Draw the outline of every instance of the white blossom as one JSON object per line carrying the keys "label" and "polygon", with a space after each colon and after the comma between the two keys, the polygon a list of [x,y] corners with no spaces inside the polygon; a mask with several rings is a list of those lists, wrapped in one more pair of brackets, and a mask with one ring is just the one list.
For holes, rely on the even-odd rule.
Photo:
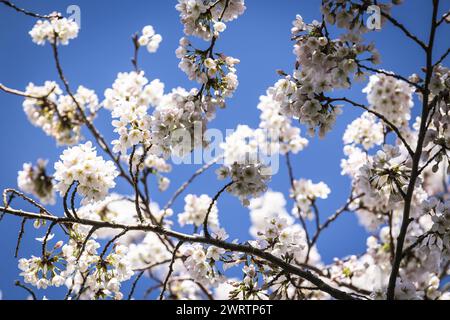
{"label": "white blossom", "polygon": [[155,53],[157,50],[162,40],[162,36],[160,34],[156,34],[153,27],[150,25],[148,25],[142,28],[142,35],[138,38],[138,42],[140,46],[146,46],[147,50],[151,53]]}
{"label": "white blossom", "polygon": [[55,163],[55,172],[54,177],[57,182],[55,186],[56,190],[60,192],[61,196],[65,195],[72,184],[76,182],[78,184],[77,191],[83,197],[83,202],[102,200],[108,194],[108,190],[116,186],[114,180],[119,174],[113,162],[103,160],[102,156],[97,156],[97,152],[90,141],[84,144],[66,149],[60,157],[60,161]]}
{"label": "white blossom", "polygon": [[44,45],[47,40],[50,43],[54,43],[56,38],[56,44],[68,45],[69,41],[77,37],[79,30],[78,24],[74,21],[66,18],[62,18],[59,13],[54,13],[56,14],[52,14],[52,18],[45,20],[38,20],[29,33],[32,38],[33,42],[39,45]]}

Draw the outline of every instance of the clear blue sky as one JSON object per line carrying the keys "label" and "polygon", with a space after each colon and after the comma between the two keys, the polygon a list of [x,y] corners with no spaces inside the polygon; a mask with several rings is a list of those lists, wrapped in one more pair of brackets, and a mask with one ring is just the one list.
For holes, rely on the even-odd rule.
{"label": "clear blue sky", "polygon": [[[176,1],[147,1],[89,0],[32,1],[16,0],[17,5],[45,14],[54,11],[65,12],[68,4],[80,5],[82,27],[78,37],[60,51],[64,70],[73,88],[81,84],[96,91],[101,99],[105,89],[111,86],[118,72],[131,71],[132,45],[130,35],[151,23],[164,39],[157,53],[150,55],[142,50],[139,63],[149,79],[159,78],[166,84],[166,90],[179,86],[190,88],[195,86],[177,66],[178,62],[174,52],[183,33],[175,7]],[[291,22],[298,12],[309,22],[320,17],[318,0],[276,0],[268,1],[246,0],[247,10],[239,19],[228,24],[228,28],[218,41],[217,49],[241,60],[238,71],[240,85],[233,99],[229,100],[227,109],[218,111],[218,116],[211,125],[224,131],[243,123],[256,128],[259,122],[259,112],[256,108],[260,95],[278,79],[275,69],[292,71],[294,60],[290,38]],[[40,84],[47,80],[58,80],[49,46],[36,46],[27,34],[36,21],[0,4],[0,82],[10,87],[23,90],[29,82]],[[2,113],[0,120],[0,189],[16,186],[17,172],[24,162],[33,162],[40,157],[55,161],[63,149],[56,146],[54,141],[28,122],[22,108],[22,98],[0,93],[0,106]],[[324,140],[312,139],[307,149],[292,159],[296,176],[326,182],[332,190],[328,200],[318,202],[323,216],[331,214],[344,203],[350,189],[349,179],[340,175],[340,160],[343,156],[342,135],[347,124],[361,113],[346,105],[334,128]],[[406,75],[419,71],[424,59],[423,53],[399,32],[388,25],[381,31],[370,35],[382,54],[382,68]],[[335,257],[364,252],[367,234],[358,224],[355,216],[349,213],[342,216],[323,236],[318,244],[323,260],[328,263]],[[19,279],[17,263],[13,256],[20,220],[7,216],[0,224],[0,289],[6,299],[25,298],[28,294],[13,285],[15,279]],[[233,196],[225,195],[219,200],[220,221],[233,238],[248,239],[248,212]],[[428,5],[431,1],[409,0],[393,13],[421,38],[426,40],[431,10]],[[191,165],[175,167],[171,176],[171,187],[165,194],[152,190],[154,200],[164,205],[171,193],[198,168]],[[211,170],[192,184],[190,192],[196,194],[208,193],[211,197],[222,186]],[[34,237],[41,236],[42,230],[36,232],[29,223],[23,242],[20,257],[38,253]],[[288,194],[288,174],[283,165],[278,175],[271,180],[270,188]],[[113,137],[110,114],[103,111],[95,123],[110,141]],[[448,48],[449,26],[444,26],[438,36],[438,53]],[[360,86],[356,86],[347,94],[354,99],[365,102]],[[174,207],[176,214],[182,210],[184,194]],[[120,183],[117,191],[127,194],[132,190]],[[61,214],[61,204],[51,208],[55,214]],[[448,10],[450,1],[444,0],[440,6]],[[61,290],[50,292],[50,299]],[[138,294],[145,288],[139,285]]]}

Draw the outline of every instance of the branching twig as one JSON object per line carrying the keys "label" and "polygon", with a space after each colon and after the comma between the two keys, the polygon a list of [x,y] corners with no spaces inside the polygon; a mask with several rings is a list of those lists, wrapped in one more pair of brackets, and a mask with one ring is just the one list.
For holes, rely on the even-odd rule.
{"label": "branching twig", "polygon": [[136,276],[135,280],[134,280],[129,294],[127,300],[131,300],[131,299],[133,295],[138,282],[144,273],[146,271],[142,271]]}

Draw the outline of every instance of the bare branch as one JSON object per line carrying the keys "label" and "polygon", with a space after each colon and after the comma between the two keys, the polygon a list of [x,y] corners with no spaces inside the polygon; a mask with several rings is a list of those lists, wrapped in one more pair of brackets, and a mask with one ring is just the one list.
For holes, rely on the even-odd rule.
{"label": "bare branch", "polygon": [[13,9],[28,16],[30,16],[36,18],[45,19],[58,18],[61,16],[57,15],[43,15],[32,12],[18,7],[14,4],[9,1],[5,0],[0,0],[0,2]]}
{"label": "bare branch", "polygon": [[15,253],[14,257],[17,258],[18,256],[20,246],[21,242],[22,239],[25,231],[25,225],[27,218],[23,218],[22,220],[20,229],[18,237],[16,246]]}
{"label": "bare branch", "polygon": [[409,31],[403,24],[399,22],[389,14],[385,12],[381,11],[381,15],[384,17],[404,33],[407,37],[411,39],[415,42],[423,49],[427,52],[427,47],[425,43],[416,36]]}

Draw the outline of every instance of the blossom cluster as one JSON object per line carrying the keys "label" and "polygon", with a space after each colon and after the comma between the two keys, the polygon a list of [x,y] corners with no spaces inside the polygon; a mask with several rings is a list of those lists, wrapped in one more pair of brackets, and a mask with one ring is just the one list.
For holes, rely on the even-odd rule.
{"label": "blossom cluster", "polygon": [[331,191],[328,186],[324,182],[320,182],[316,184],[310,180],[305,179],[293,180],[293,187],[291,190],[291,197],[295,199],[296,207],[294,207],[294,212],[301,215],[309,218],[313,218],[313,213],[311,207],[318,198],[326,199]]}
{"label": "blossom cluster", "polygon": [[425,214],[431,215],[432,223],[430,231],[430,235],[426,241],[429,246],[436,246],[441,254],[441,258],[444,264],[445,263],[450,260],[450,202],[449,200],[442,202],[435,198],[431,198],[431,199],[423,203],[422,208]]}
{"label": "blossom cluster", "polygon": [[205,1],[201,0],[179,0],[176,8],[180,13],[180,19],[184,26],[184,33],[188,35],[193,35],[201,38],[205,40],[210,40],[213,36],[217,36],[219,32],[222,32],[225,28],[224,22],[230,21],[235,19],[244,12],[246,8],[243,0],[221,0],[217,1],[209,0]]}
{"label": "blossom cluster", "polygon": [[105,99],[103,102],[104,107],[111,110],[112,117],[117,119],[113,120],[114,131],[119,134],[119,139],[113,141],[113,151],[127,154],[128,149],[141,143],[147,148],[150,144],[150,135],[151,119],[147,112],[150,105],[155,106],[160,102],[164,92],[164,84],[157,79],[150,83],[144,75],[144,71],[136,72],[135,71],[128,73],[119,73],[111,88],[105,89]]}
{"label": "blossom cluster", "polygon": [[276,100],[280,102],[284,114],[299,119],[301,123],[306,124],[311,135],[319,128],[319,134],[322,138],[331,128],[335,121],[336,117],[340,112],[340,107],[327,98],[323,94],[334,89],[349,88],[351,84],[350,79],[354,73],[357,81],[363,74],[358,68],[357,57],[366,53],[370,55],[368,59],[375,63],[378,63],[378,53],[373,45],[364,45],[358,37],[343,36],[339,39],[330,40],[323,24],[316,23],[306,24],[298,14],[291,31],[296,42],[294,46],[294,53],[297,58],[296,67],[293,76],[285,75],[284,79],[279,80],[275,86],[274,96]]}
{"label": "blossom cluster", "polygon": [[264,248],[265,245],[273,255],[281,257],[288,255],[295,255],[304,248],[304,234],[301,229],[294,227],[288,225],[287,220],[278,218],[274,218],[266,220],[266,229],[258,234],[259,241],[257,246]]}
{"label": "blossom cluster", "polygon": [[[383,3],[375,1],[363,1],[360,3],[349,0],[334,1],[332,0],[325,0],[321,7],[322,14],[327,22],[340,28],[346,29],[355,34],[365,33],[373,29],[368,27],[365,15],[368,11],[368,7],[371,5],[375,5],[380,14],[375,19],[379,19],[380,25],[378,26],[374,25],[373,28],[381,28],[385,21],[385,15],[389,15],[392,5],[399,5],[403,0],[394,0],[387,3]],[[373,21],[374,24],[379,21]]]}
{"label": "blossom cluster", "polygon": [[[256,247],[269,251],[273,254],[280,256],[293,255],[297,261],[304,261],[307,254],[306,237],[305,230],[299,225],[294,217],[299,217],[293,212],[294,216],[286,211],[286,200],[282,193],[269,190],[260,196],[256,198],[251,199],[249,206],[251,223],[250,233],[257,241],[251,243]],[[320,257],[315,246],[310,249],[308,260],[310,264],[313,265],[320,263]]]}
{"label": "blossom cluster", "polygon": [[162,36],[160,34],[156,34],[154,28],[150,25],[148,25],[142,28],[142,35],[138,38],[138,42],[140,46],[146,46],[147,50],[151,53],[155,53],[157,50],[162,40]]}
{"label": "blossom cluster", "polygon": [[[185,197],[185,201],[184,212],[178,214],[178,221],[181,226],[188,225],[193,225],[196,227],[202,226],[209,208],[212,202],[212,200],[209,196],[205,194],[197,196],[190,194]],[[214,203],[211,208],[208,218],[208,224],[212,229],[216,229],[219,227],[218,214],[218,209],[215,203]]]}
{"label": "blossom cluster", "polygon": [[[234,20],[245,11],[244,0],[221,0],[217,1],[189,0],[180,0],[176,7],[180,14],[180,19],[184,26],[184,34],[196,36],[210,42],[209,48],[203,50],[195,48],[189,39],[185,37],[181,38],[175,55],[180,59],[179,68],[187,74],[190,80],[194,80],[201,84],[201,88],[195,91],[191,91],[188,96],[183,94],[189,103],[189,108],[185,106],[181,109],[187,109],[189,117],[193,119],[186,128],[193,128],[192,122],[205,127],[207,122],[215,117],[215,111],[217,107],[224,108],[226,98],[232,97],[239,84],[235,66],[241,61],[230,56],[213,51],[218,35],[226,29],[225,22]],[[174,105],[184,101],[178,96],[174,96],[177,100]],[[203,141],[193,141],[192,145],[203,144]],[[176,128],[184,128],[183,123]],[[194,117],[189,116],[193,113]],[[187,151],[191,151],[192,147]]]}
{"label": "blossom cluster", "polygon": [[281,103],[274,99],[273,95],[276,87],[269,87],[265,95],[260,96],[260,101],[257,107],[261,112],[259,128],[262,129],[265,136],[266,141],[261,147],[266,149],[266,154],[272,154],[276,153],[285,154],[289,152],[296,154],[304,149],[308,144],[308,140],[301,136],[301,130],[297,127],[293,126],[290,118],[281,113]]}
{"label": "blossom cluster", "polygon": [[205,113],[214,112],[204,108],[208,106],[197,99],[198,90],[194,89],[187,91],[182,88],[176,88],[170,93],[164,96],[160,104],[156,107],[152,116],[151,129],[151,140],[153,144],[152,149],[166,157],[171,154],[173,154],[181,157],[189,153],[196,147],[206,146],[206,142],[204,139],[204,133],[206,129],[207,118],[205,118]]}
{"label": "blossom cluster", "polygon": [[123,295],[120,291],[120,283],[127,280],[134,274],[126,257],[127,248],[122,245],[115,246],[114,250],[103,259],[98,253],[100,246],[98,242],[92,239],[83,241],[84,233],[76,226],[71,239],[64,246],[62,241],[57,242],[51,252],[46,252],[43,257],[39,257],[33,256],[29,259],[23,258],[19,260],[19,267],[22,271],[21,276],[23,276],[25,282],[37,287],[39,289],[45,289],[50,286],[60,286],[65,285],[70,289],[72,293],[83,299],[96,299],[110,297],[117,299],[122,299]]}
{"label": "blossom cluster", "polygon": [[450,118],[449,114],[450,110],[450,105],[448,102],[450,98],[450,69],[439,64],[434,67],[432,76],[430,83],[431,98],[437,99],[435,110],[430,117],[431,117],[429,127],[426,133],[424,141],[424,147],[425,151],[423,154],[424,161],[434,158],[432,170],[434,173],[438,171],[440,167],[447,167],[447,175],[449,174],[450,152],[450,131],[449,127],[450,123]]}
{"label": "blossom cluster", "polygon": [[402,195],[406,190],[409,181],[411,170],[411,164],[409,158],[405,160],[405,155],[403,155],[398,147],[394,147],[390,145],[384,145],[383,150],[379,150],[373,158],[372,161],[362,167],[360,176],[361,190],[364,190],[367,194],[386,196],[389,200],[390,203],[398,201],[402,199]]}
{"label": "blossom cluster", "polygon": [[359,118],[355,119],[352,123],[348,125],[343,137],[344,144],[359,144],[363,146],[366,151],[377,145],[381,145],[384,141],[384,131],[383,124],[377,120],[375,116],[365,111]]}
{"label": "blossom cluster", "polygon": [[184,264],[193,279],[201,284],[210,285],[223,281],[223,277],[221,277],[219,272],[216,271],[215,261],[219,261],[221,257],[225,252],[224,249],[214,246],[210,246],[205,249],[202,245],[198,244],[184,245],[181,251],[186,258]]}
{"label": "blossom cluster", "polygon": [[267,190],[267,183],[270,179],[271,175],[271,170],[262,158],[260,147],[264,142],[265,138],[261,130],[253,130],[245,125],[239,125],[236,130],[226,138],[225,142],[220,145],[224,152],[224,165],[216,171],[220,180],[231,177],[232,183],[227,189],[227,191],[240,198],[243,203],[248,205],[248,197],[255,197]]}
{"label": "blossom cluster", "polygon": [[34,125],[41,128],[48,135],[54,137],[59,145],[67,144],[68,145],[75,144],[81,140],[81,127],[84,120],[80,112],[86,113],[89,110],[88,118],[93,118],[99,108],[98,98],[94,91],[79,85],[73,99],[70,95],[63,95],[57,83],[47,80],[43,86],[37,86],[31,83],[27,86],[25,93],[26,97],[23,103],[23,108],[30,122]]}
{"label": "blossom cluster", "polygon": [[97,156],[97,152],[90,141],[84,144],[66,149],[60,157],[60,161],[55,163],[55,170],[54,177],[56,181],[55,189],[60,192],[61,196],[65,196],[73,184],[77,182],[77,192],[82,196],[85,203],[92,201],[101,200],[107,196],[109,190],[115,186],[114,179],[118,176],[118,172],[113,162],[103,160],[102,156]]}
{"label": "blossom cluster", "polygon": [[78,24],[74,21],[66,18],[62,18],[60,13],[53,13],[49,19],[45,20],[38,20],[29,33],[33,41],[34,42],[39,45],[43,45],[47,42],[54,44],[56,38],[56,44],[68,45],[69,41],[77,37],[79,30]]}
{"label": "blossom cluster", "polygon": [[408,125],[410,118],[410,110],[413,105],[412,96],[415,89],[403,80],[399,80],[390,75],[382,74],[371,75],[368,85],[362,91],[367,94],[367,99],[371,108],[384,116],[398,128],[403,128]]}
{"label": "blossom cluster", "polygon": [[54,193],[52,177],[47,174],[46,170],[47,160],[39,159],[34,167],[31,163],[24,163],[22,170],[18,172],[18,176],[17,181],[19,189],[26,193],[32,194],[32,195],[37,197],[43,204],[55,204],[55,195]]}
{"label": "blossom cluster", "polygon": [[193,47],[187,38],[180,39],[180,45],[176,51],[176,55],[181,60],[179,64],[180,69],[187,74],[190,80],[194,80],[203,85],[205,92],[212,92],[216,100],[216,104],[220,106],[224,104],[224,98],[232,97],[233,93],[238,88],[238,82],[235,65],[239,63],[238,59],[218,53],[216,59],[209,50],[201,51]]}

